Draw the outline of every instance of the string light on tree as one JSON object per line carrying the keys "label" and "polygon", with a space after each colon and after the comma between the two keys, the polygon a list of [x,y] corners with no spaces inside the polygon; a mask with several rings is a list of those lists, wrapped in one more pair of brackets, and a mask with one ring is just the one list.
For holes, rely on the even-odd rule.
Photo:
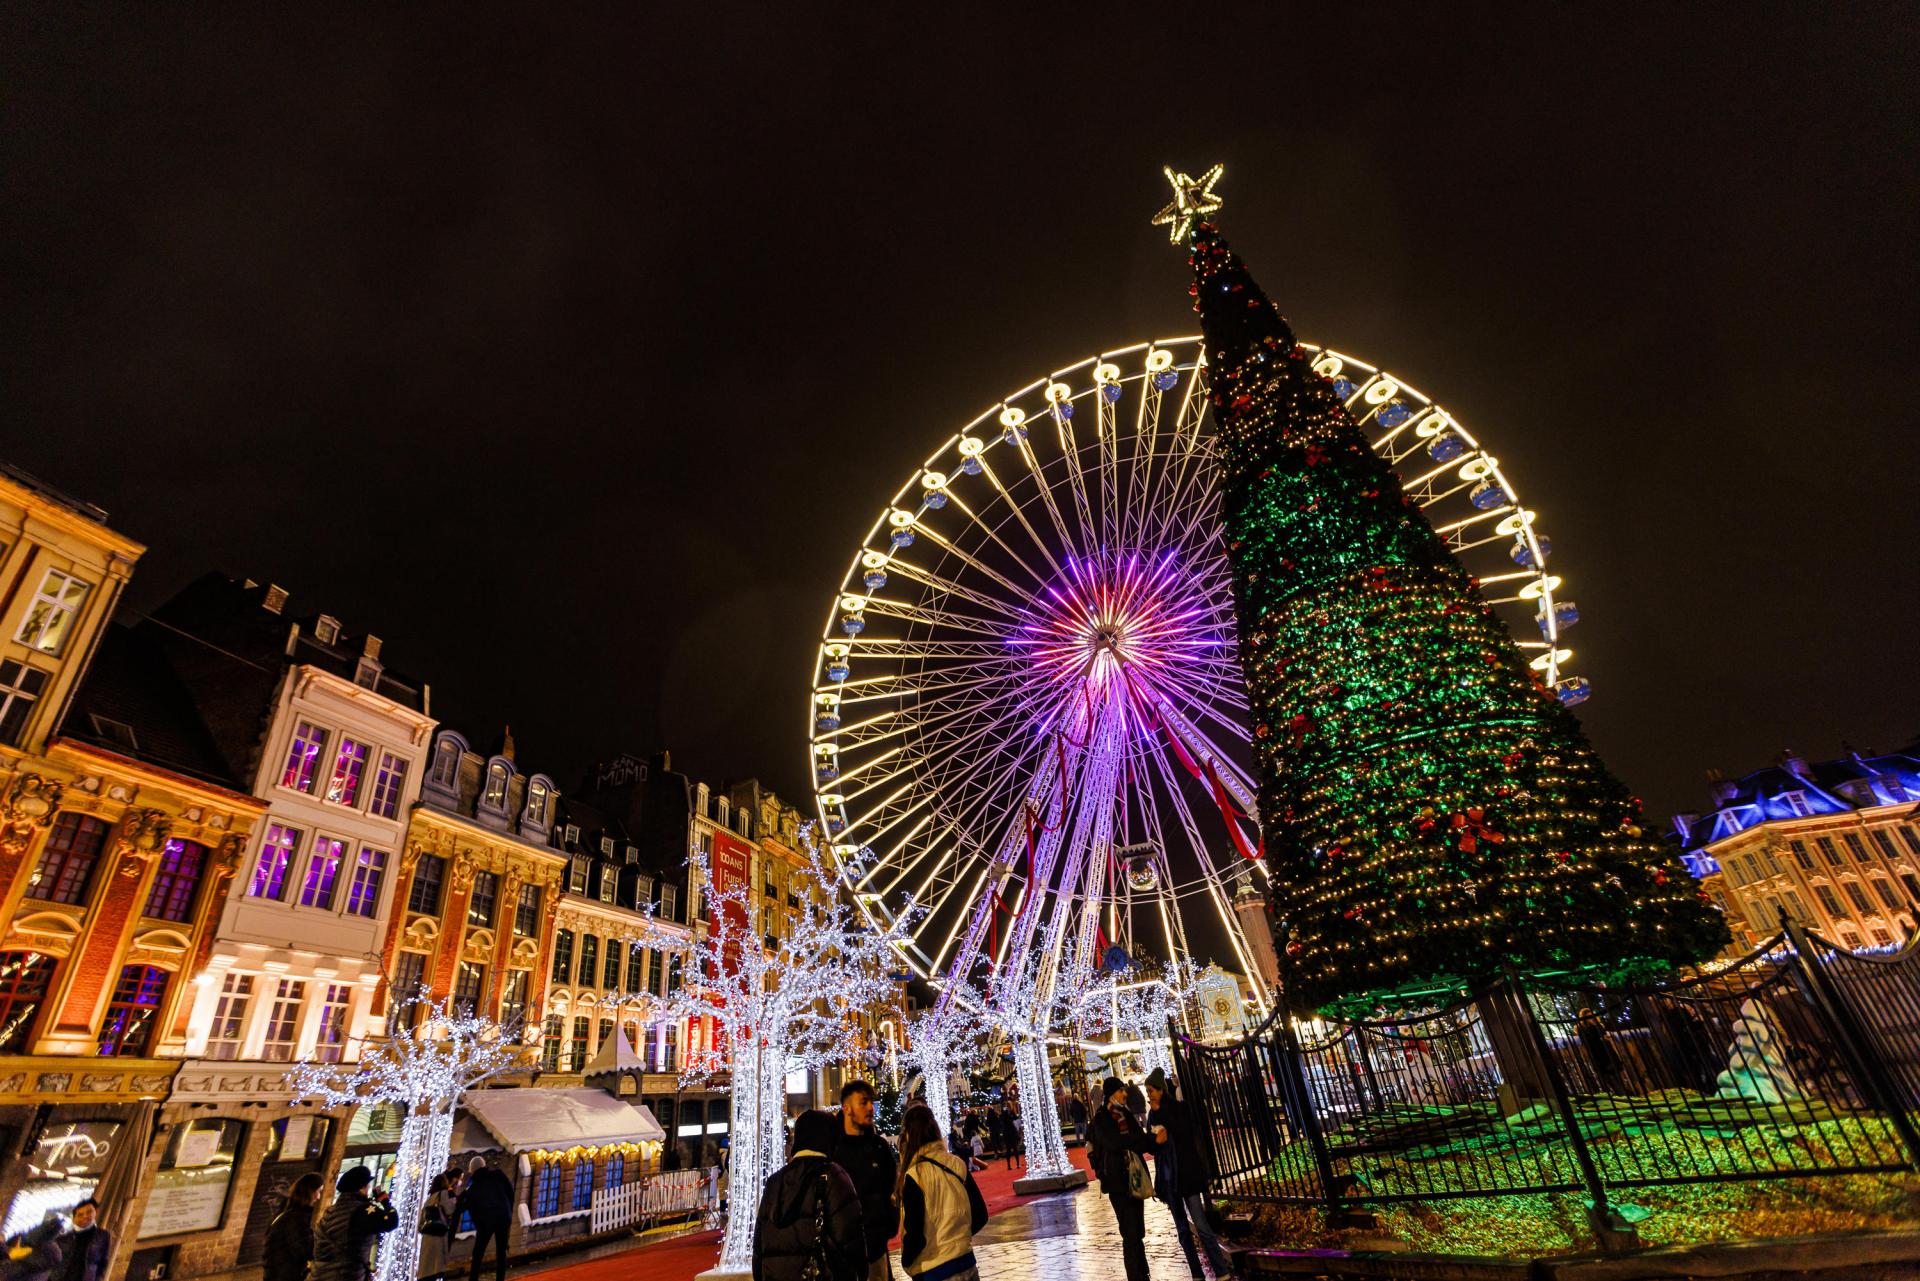
{"label": "string light on tree", "polygon": [[[719,1030],[712,1047],[685,1060],[681,1081],[692,1086],[726,1070],[731,1076],[729,1210],[717,1266],[704,1276],[733,1276],[751,1273],[753,1232],[761,1188],[785,1160],[785,1076],[798,1065],[814,1071],[861,1054],[856,1032],[860,1012],[892,1004],[900,951],[912,912],[882,929],[870,928],[852,906],[833,891],[795,895],[787,932],[771,949],[756,924],[757,903],[744,881],[716,889],[708,855],[695,850],[688,859],[694,885],[707,897],[709,927],[690,941],[680,928],[648,918],[626,944],[682,957],[683,985],[665,996],[627,997],[649,1021],[710,1020]],[[806,861],[795,882],[831,888],[835,877],[807,823],[798,836]]]}
{"label": "string light on tree", "polygon": [[292,1097],[334,1107],[394,1104],[403,1109],[404,1119],[389,1192],[401,1227],[381,1238],[374,1281],[413,1281],[418,1276],[420,1219],[432,1178],[447,1168],[455,1112],[466,1093],[496,1078],[532,1069],[535,1050],[519,1041],[519,1027],[496,1022],[435,999],[425,987],[397,1004],[389,1015],[387,1036],[369,1041],[356,1065],[301,1064],[285,1075]]}
{"label": "string light on tree", "polygon": [[[1553,640],[1559,619],[1542,614],[1547,648],[1530,664],[1390,464],[1371,447],[1349,408],[1367,398],[1324,377],[1212,222],[1196,218],[1187,228],[1195,303],[1205,335],[1212,407],[1222,446],[1222,515],[1236,607],[1285,987],[1297,1005],[1362,1006],[1409,987],[1466,981],[1512,964],[1528,970],[1653,970],[1709,956],[1727,940],[1726,927],[1673,857],[1642,829],[1639,803],[1601,764],[1560,696],[1540,678],[1566,656]],[[1540,544],[1522,539],[1534,564],[1515,557],[1542,600],[1553,587],[1538,565]],[[1498,515],[1511,496],[1495,485],[1475,505]],[[1532,514],[1515,507],[1502,522],[1527,537]],[[1172,174],[1178,207],[1193,200]]]}

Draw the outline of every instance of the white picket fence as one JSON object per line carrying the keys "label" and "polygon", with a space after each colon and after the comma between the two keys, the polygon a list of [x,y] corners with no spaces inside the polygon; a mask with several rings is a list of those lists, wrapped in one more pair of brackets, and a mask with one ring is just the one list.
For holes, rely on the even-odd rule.
{"label": "white picket fence", "polygon": [[593,1194],[590,1215],[590,1231],[594,1234],[656,1222],[669,1217],[711,1212],[713,1172],[710,1168],[656,1173],[619,1187],[596,1190]]}

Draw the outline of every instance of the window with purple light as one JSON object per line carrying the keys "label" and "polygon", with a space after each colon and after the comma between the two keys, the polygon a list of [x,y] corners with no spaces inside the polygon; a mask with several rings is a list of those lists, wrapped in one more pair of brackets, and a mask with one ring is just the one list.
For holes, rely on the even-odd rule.
{"label": "window with purple light", "polygon": [[101,1027],[98,1053],[103,1056],[131,1055],[143,1056],[147,1051],[157,1013],[166,991],[169,973],[154,967],[134,965],[123,968]]}
{"label": "window with purple light", "polygon": [[189,920],[208,851],[204,845],[176,838],[167,840],[163,848],[143,915],[181,923]]}
{"label": "window with purple light", "polygon": [[329,735],[328,731],[306,721],[300,721],[296,728],[280,783],[284,787],[310,794],[314,787],[320,759],[325,750]]}
{"label": "window with purple light", "polygon": [[370,750],[366,744],[343,736],[336,754],[332,775],[323,798],[329,802],[351,807],[357,801]]}
{"label": "window with purple light", "polygon": [[375,917],[388,856],[386,852],[363,846],[357,857],[346,909],[349,914],[365,917]]}
{"label": "window with purple light", "polygon": [[332,910],[341,865],[345,857],[346,843],[339,839],[322,836],[315,838],[313,850],[308,861],[306,878],[301,891],[300,906]]}
{"label": "window with purple light", "polygon": [[248,892],[249,896],[279,901],[284,898],[292,862],[302,836],[301,829],[274,823],[267,828]]}
{"label": "window with purple light", "polygon": [[408,761],[391,753],[382,752],[374,780],[374,788],[369,810],[374,816],[391,819],[396,816],[408,768]]}

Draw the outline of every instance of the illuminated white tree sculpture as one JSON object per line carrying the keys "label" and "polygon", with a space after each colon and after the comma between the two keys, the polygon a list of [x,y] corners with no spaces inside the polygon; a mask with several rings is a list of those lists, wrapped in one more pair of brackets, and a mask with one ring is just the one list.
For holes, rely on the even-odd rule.
{"label": "illuminated white tree sculpture", "polygon": [[1170,1076],[1175,1072],[1169,1040],[1169,1020],[1178,1018],[1190,1003],[1199,980],[1199,969],[1185,958],[1166,965],[1159,973],[1128,971],[1103,973],[1086,982],[1064,1014],[1085,1033],[1106,1034],[1113,1049],[1136,1045],[1143,1071],[1150,1073],[1156,1066]]}
{"label": "illuminated white tree sculpture", "polygon": [[447,1167],[455,1112],[466,1092],[498,1077],[532,1069],[534,1049],[519,1042],[517,1029],[435,1000],[424,986],[415,996],[398,1002],[388,1016],[388,1035],[367,1041],[357,1064],[304,1063],[291,1070],[285,1078],[294,1097],[334,1107],[394,1104],[405,1110],[401,1139],[392,1174],[391,1203],[399,1218],[399,1227],[382,1237],[374,1281],[414,1281],[418,1273],[419,1237],[417,1229],[432,1178]]}
{"label": "illuminated white tree sculpture", "polygon": [[909,1019],[907,1056],[922,1075],[926,1100],[944,1136],[951,1124],[950,1076],[957,1067],[963,1069],[972,1060],[991,1030],[991,1021],[981,1012],[985,1004],[971,988],[943,991],[943,999]]}
{"label": "illuminated white tree sculpture", "polygon": [[835,872],[825,864],[809,827],[802,829],[800,842],[809,862],[797,879],[813,888],[795,897],[791,928],[772,949],[755,919],[757,909],[745,881],[715,890],[707,855],[695,852],[688,863],[709,904],[707,928],[690,941],[680,928],[649,920],[627,945],[681,955],[684,983],[666,997],[634,997],[650,1020],[712,1019],[720,1030],[718,1043],[685,1060],[681,1080],[690,1085],[730,1070],[731,1153],[728,1218],[717,1267],[705,1275],[737,1275],[751,1272],[752,1239],[761,1188],[785,1159],[785,1076],[795,1063],[816,1069],[846,1057],[853,1042],[847,1030],[860,1011],[891,1000],[904,923],[875,932],[839,894]]}

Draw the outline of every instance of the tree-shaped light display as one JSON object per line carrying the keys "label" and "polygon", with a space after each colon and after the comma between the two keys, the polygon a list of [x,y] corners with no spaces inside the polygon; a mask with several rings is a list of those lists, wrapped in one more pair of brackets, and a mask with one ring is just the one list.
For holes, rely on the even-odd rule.
{"label": "tree-shaped light display", "polygon": [[927,1106],[931,1109],[943,1135],[949,1132],[952,1105],[949,1084],[954,1068],[963,1067],[972,1060],[990,1030],[990,1021],[982,1012],[985,1003],[971,987],[949,980],[941,1000],[908,1020],[908,1058],[922,1075]]}
{"label": "tree-shaped light display", "polygon": [[765,1181],[785,1160],[785,1077],[796,1064],[816,1069],[845,1058],[856,1041],[848,1032],[859,1012],[889,1000],[910,913],[884,932],[873,931],[838,893],[835,872],[826,864],[808,826],[799,839],[809,862],[796,879],[812,890],[795,896],[790,930],[772,948],[758,923],[747,877],[741,873],[716,882],[708,856],[695,851],[688,862],[709,906],[707,926],[690,941],[679,929],[649,920],[627,944],[682,956],[683,986],[663,997],[635,997],[650,1020],[712,1019],[720,1031],[714,1046],[685,1060],[681,1080],[692,1085],[725,1070],[731,1072],[729,1212],[716,1274],[744,1274],[751,1270],[752,1239],[760,1193]]}
{"label": "tree-shaped light display", "polygon": [[1169,1036],[1169,1019],[1177,1019],[1189,1004],[1200,975],[1191,959],[1168,963],[1159,973],[1131,971],[1109,972],[1094,977],[1082,987],[1066,1012],[1070,1022],[1084,1034],[1105,1035],[1114,1046],[1136,1044],[1143,1071],[1150,1072],[1157,1066],[1170,1076],[1174,1073]]}
{"label": "tree-shaped light display", "polygon": [[418,1273],[419,1239],[417,1228],[433,1176],[447,1168],[455,1112],[466,1092],[500,1076],[531,1070],[534,1065],[532,1048],[520,1043],[516,1029],[437,1000],[423,987],[415,997],[397,1003],[389,1015],[387,1036],[368,1041],[357,1064],[301,1063],[285,1078],[295,1099],[314,1100],[330,1107],[394,1104],[405,1110],[400,1145],[393,1168],[390,1196],[401,1226],[382,1237],[374,1281],[413,1281]]}

